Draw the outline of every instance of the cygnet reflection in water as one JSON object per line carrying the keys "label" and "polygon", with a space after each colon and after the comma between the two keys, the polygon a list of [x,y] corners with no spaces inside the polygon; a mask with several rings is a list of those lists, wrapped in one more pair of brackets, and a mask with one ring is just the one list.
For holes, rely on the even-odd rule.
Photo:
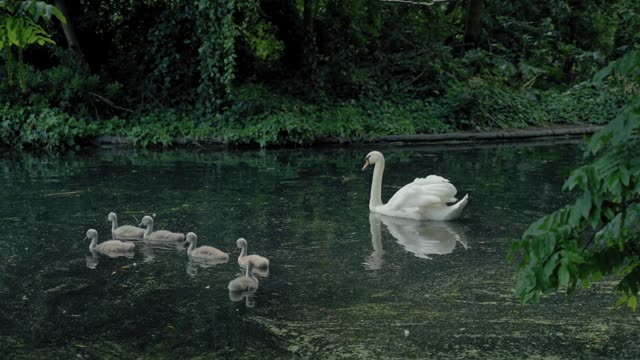
{"label": "cygnet reflection in water", "polygon": [[236,292],[230,291],[229,293],[229,297],[231,301],[235,302],[239,302],[243,300],[244,298],[245,302],[245,306],[249,308],[251,308],[255,307],[256,303],[254,297],[256,290],[254,289],[255,290],[250,290],[242,292]]}
{"label": "cygnet reflection in water", "polygon": [[183,251],[186,251],[186,247],[182,243],[178,242],[149,242],[143,241],[137,243],[137,247],[138,247],[143,256],[143,263],[149,263],[154,262],[158,253],[171,253]]}
{"label": "cygnet reflection in water", "polygon": [[253,272],[253,263],[249,260],[246,264],[245,271],[244,275],[239,276],[230,281],[228,285],[228,289],[230,293],[233,292],[240,293],[250,291],[257,291],[259,284],[258,280],[254,277]]}
{"label": "cygnet reflection in water", "polygon": [[219,260],[206,260],[195,258],[189,257],[186,267],[186,273],[191,276],[194,277],[198,275],[198,268],[209,268],[218,265],[227,263],[227,261]]}
{"label": "cygnet reflection in water", "polygon": [[369,218],[372,243],[374,250],[372,254],[365,259],[365,268],[369,270],[376,270],[381,268],[384,262],[383,257],[384,252],[382,244],[381,223],[385,225],[388,231],[405,250],[412,253],[419,258],[431,259],[430,254],[443,255],[451,253],[455,248],[458,242],[466,249],[468,248],[465,234],[461,226],[453,222],[423,221],[392,217],[374,213],[370,213]]}
{"label": "cygnet reflection in water", "polygon": [[91,255],[86,255],[85,258],[86,262],[86,266],[90,269],[96,269],[97,265],[99,264],[98,255],[94,252],[92,250]]}
{"label": "cygnet reflection in water", "polygon": [[95,251],[91,251],[91,255],[86,255],[85,258],[87,268],[92,269],[96,269],[98,265],[100,262],[99,257],[100,259],[100,255],[106,256],[111,258],[124,257],[130,259],[134,257],[134,252],[118,255],[99,253]]}

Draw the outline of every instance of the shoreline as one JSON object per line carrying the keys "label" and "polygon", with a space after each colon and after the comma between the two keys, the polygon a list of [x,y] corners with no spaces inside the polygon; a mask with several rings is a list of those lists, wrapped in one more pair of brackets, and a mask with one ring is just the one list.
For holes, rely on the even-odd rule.
{"label": "shoreline", "polygon": [[[534,127],[519,129],[505,129],[497,131],[475,132],[460,132],[429,134],[401,134],[372,137],[356,140],[345,140],[337,137],[329,136],[317,138],[311,146],[318,145],[364,144],[377,143],[429,143],[446,144],[476,142],[480,143],[493,140],[502,141],[511,141],[544,138],[576,137],[580,135],[591,135],[604,127],[600,125],[566,125],[560,126],[556,125],[551,127]],[[89,142],[98,147],[133,146],[133,140],[125,136],[115,135],[99,135]],[[190,146],[200,147],[213,145],[224,146],[230,145],[220,138],[196,139],[181,137],[175,137],[172,142],[173,147]],[[252,147],[255,145],[243,145],[244,146]]]}

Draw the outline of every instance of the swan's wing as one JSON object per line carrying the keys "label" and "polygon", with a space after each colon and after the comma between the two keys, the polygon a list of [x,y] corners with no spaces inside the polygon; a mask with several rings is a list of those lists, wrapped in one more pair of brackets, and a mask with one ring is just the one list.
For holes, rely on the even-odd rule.
{"label": "swan's wing", "polygon": [[409,211],[419,211],[419,209],[435,205],[443,205],[449,202],[456,202],[455,196],[457,192],[456,188],[446,179],[435,175],[431,175],[425,178],[417,178],[411,183],[398,190],[386,204],[391,209]]}
{"label": "swan's wing", "polygon": [[116,254],[133,252],[135,245],[132,243],[123,242],[118,240],[109,240],[98,244],[97,249],[104,254],[108,255],[111,254]]}
{"label": "swan's wing", "polygon": [[121,237],[127,237],[140,238],[144,235],[145,229],[144,229],[130,225],[124,225],[115,229],[114,234],[115,235]]}
{"label": "swan's wing", "polygon": [[184,234],[180,233],[174,233],[167,230],[159,230],[152,232],[148,237],[148,239],[158,241],[182,241],[184,238]]}
{"label": "swan's wing", "polygon": [[221,257],[227,257],[228,259],[228,255],[220,250],[216,248],[208,246],[202,246],[197,248],[192,251],[192,255],[198,256],[198,255]]}

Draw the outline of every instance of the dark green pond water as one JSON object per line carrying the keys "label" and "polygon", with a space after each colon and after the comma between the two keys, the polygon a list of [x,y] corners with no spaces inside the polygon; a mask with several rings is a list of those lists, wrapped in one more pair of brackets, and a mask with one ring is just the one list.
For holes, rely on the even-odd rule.
{"label": "dark green pond water", "polygon": [[[106,150],[57,158],[0,155],[0,359],[58,359],[387,358],[475,359],[480,358],[640,358],[639,314],[612,308],[616,297],[613,278],[581,291],[570,304],[562,294],[546,297],[540,305],[522,305],[513,293],[515,265],[506,260],[511,241],[540,216],[566,204],[573,197],[560,191],[564,179],[582,159],[579,145],[506,144],[480,147],[377,146],[304,150],[235,151],[195,150],[152,152]],[[385,201],[402,185],[432,173],[451,179],[461,196],[468,192],[471,199],[460,220],[448,223],[421,223],[369,215],[368,202],[372,171],[360,171],[364,157],[373,148],[384,152],[387,162],[382,194]],[[101,240],[110,239],[109,211],[118,213],[120,224],[138,224],[143,215],[155,215],[156,228],[198,233],[200,245],[213,245],[231,254],[229,263],[206,268],[190,262],[183,247],[154,247],[138,242],[134,258],[93,257],[89,250],[89,241],[83,239],[88,228],[97,228]],[[226,284],[240,273],[235,242],[241,236],[249,241],[249,253],[258,253],[271,259],[270,276],[261,279],[258,291],[248,298],[230,297]]]}

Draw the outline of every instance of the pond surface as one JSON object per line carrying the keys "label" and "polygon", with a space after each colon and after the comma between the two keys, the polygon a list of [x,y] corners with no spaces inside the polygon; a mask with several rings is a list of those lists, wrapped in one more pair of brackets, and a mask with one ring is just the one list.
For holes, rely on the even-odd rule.
{"label": "pond surface", "polygon": [[[59,157],[0,156],[0,359],[97,359],[432,358],[436,359],[519,358],[612,358],[631,359],[640,358],[639,314],[612,308],[616,298],[613,278],[580,291],[570,304],[562,294],[548,296],[538,305],[522,305],[513,293],[515,265],[506,260],[511,243],[537,218],[566,204],[573,196],[560,191],[564,179],[581,160],[580,145],[505,144],[490,146],[462,146],[446,147],[378,145],[365,147],[254,151],[181,150],[164,152],[109,150]],[[471,200],[460,219],[449,223],[417,222],[368,214],[368,200],[372,171],[360,171],[365,155],[374,148],[385,153],[387,164],[382,188],[385,202],[400,186],[431,173],[447,177],[457,186],[460,197],[469,192]],[[154,215],[156,228],[198,233],[199,245],[213,245],[232,255],[228,263],[204,268],[190,261],[183,246],[153,246],[138,242],[132,259],[92,256],[85,235],[88,228],[96,228],[102,240],[111,239],[107,213],[117,212],[120,224],[137,225],[144,215]],[[256,293],[230,297],[226,284],[240,274],[235,243],[238,237],[247,238],[250,253],[258,253],[271,259],[270,274],[261,279]]]}

